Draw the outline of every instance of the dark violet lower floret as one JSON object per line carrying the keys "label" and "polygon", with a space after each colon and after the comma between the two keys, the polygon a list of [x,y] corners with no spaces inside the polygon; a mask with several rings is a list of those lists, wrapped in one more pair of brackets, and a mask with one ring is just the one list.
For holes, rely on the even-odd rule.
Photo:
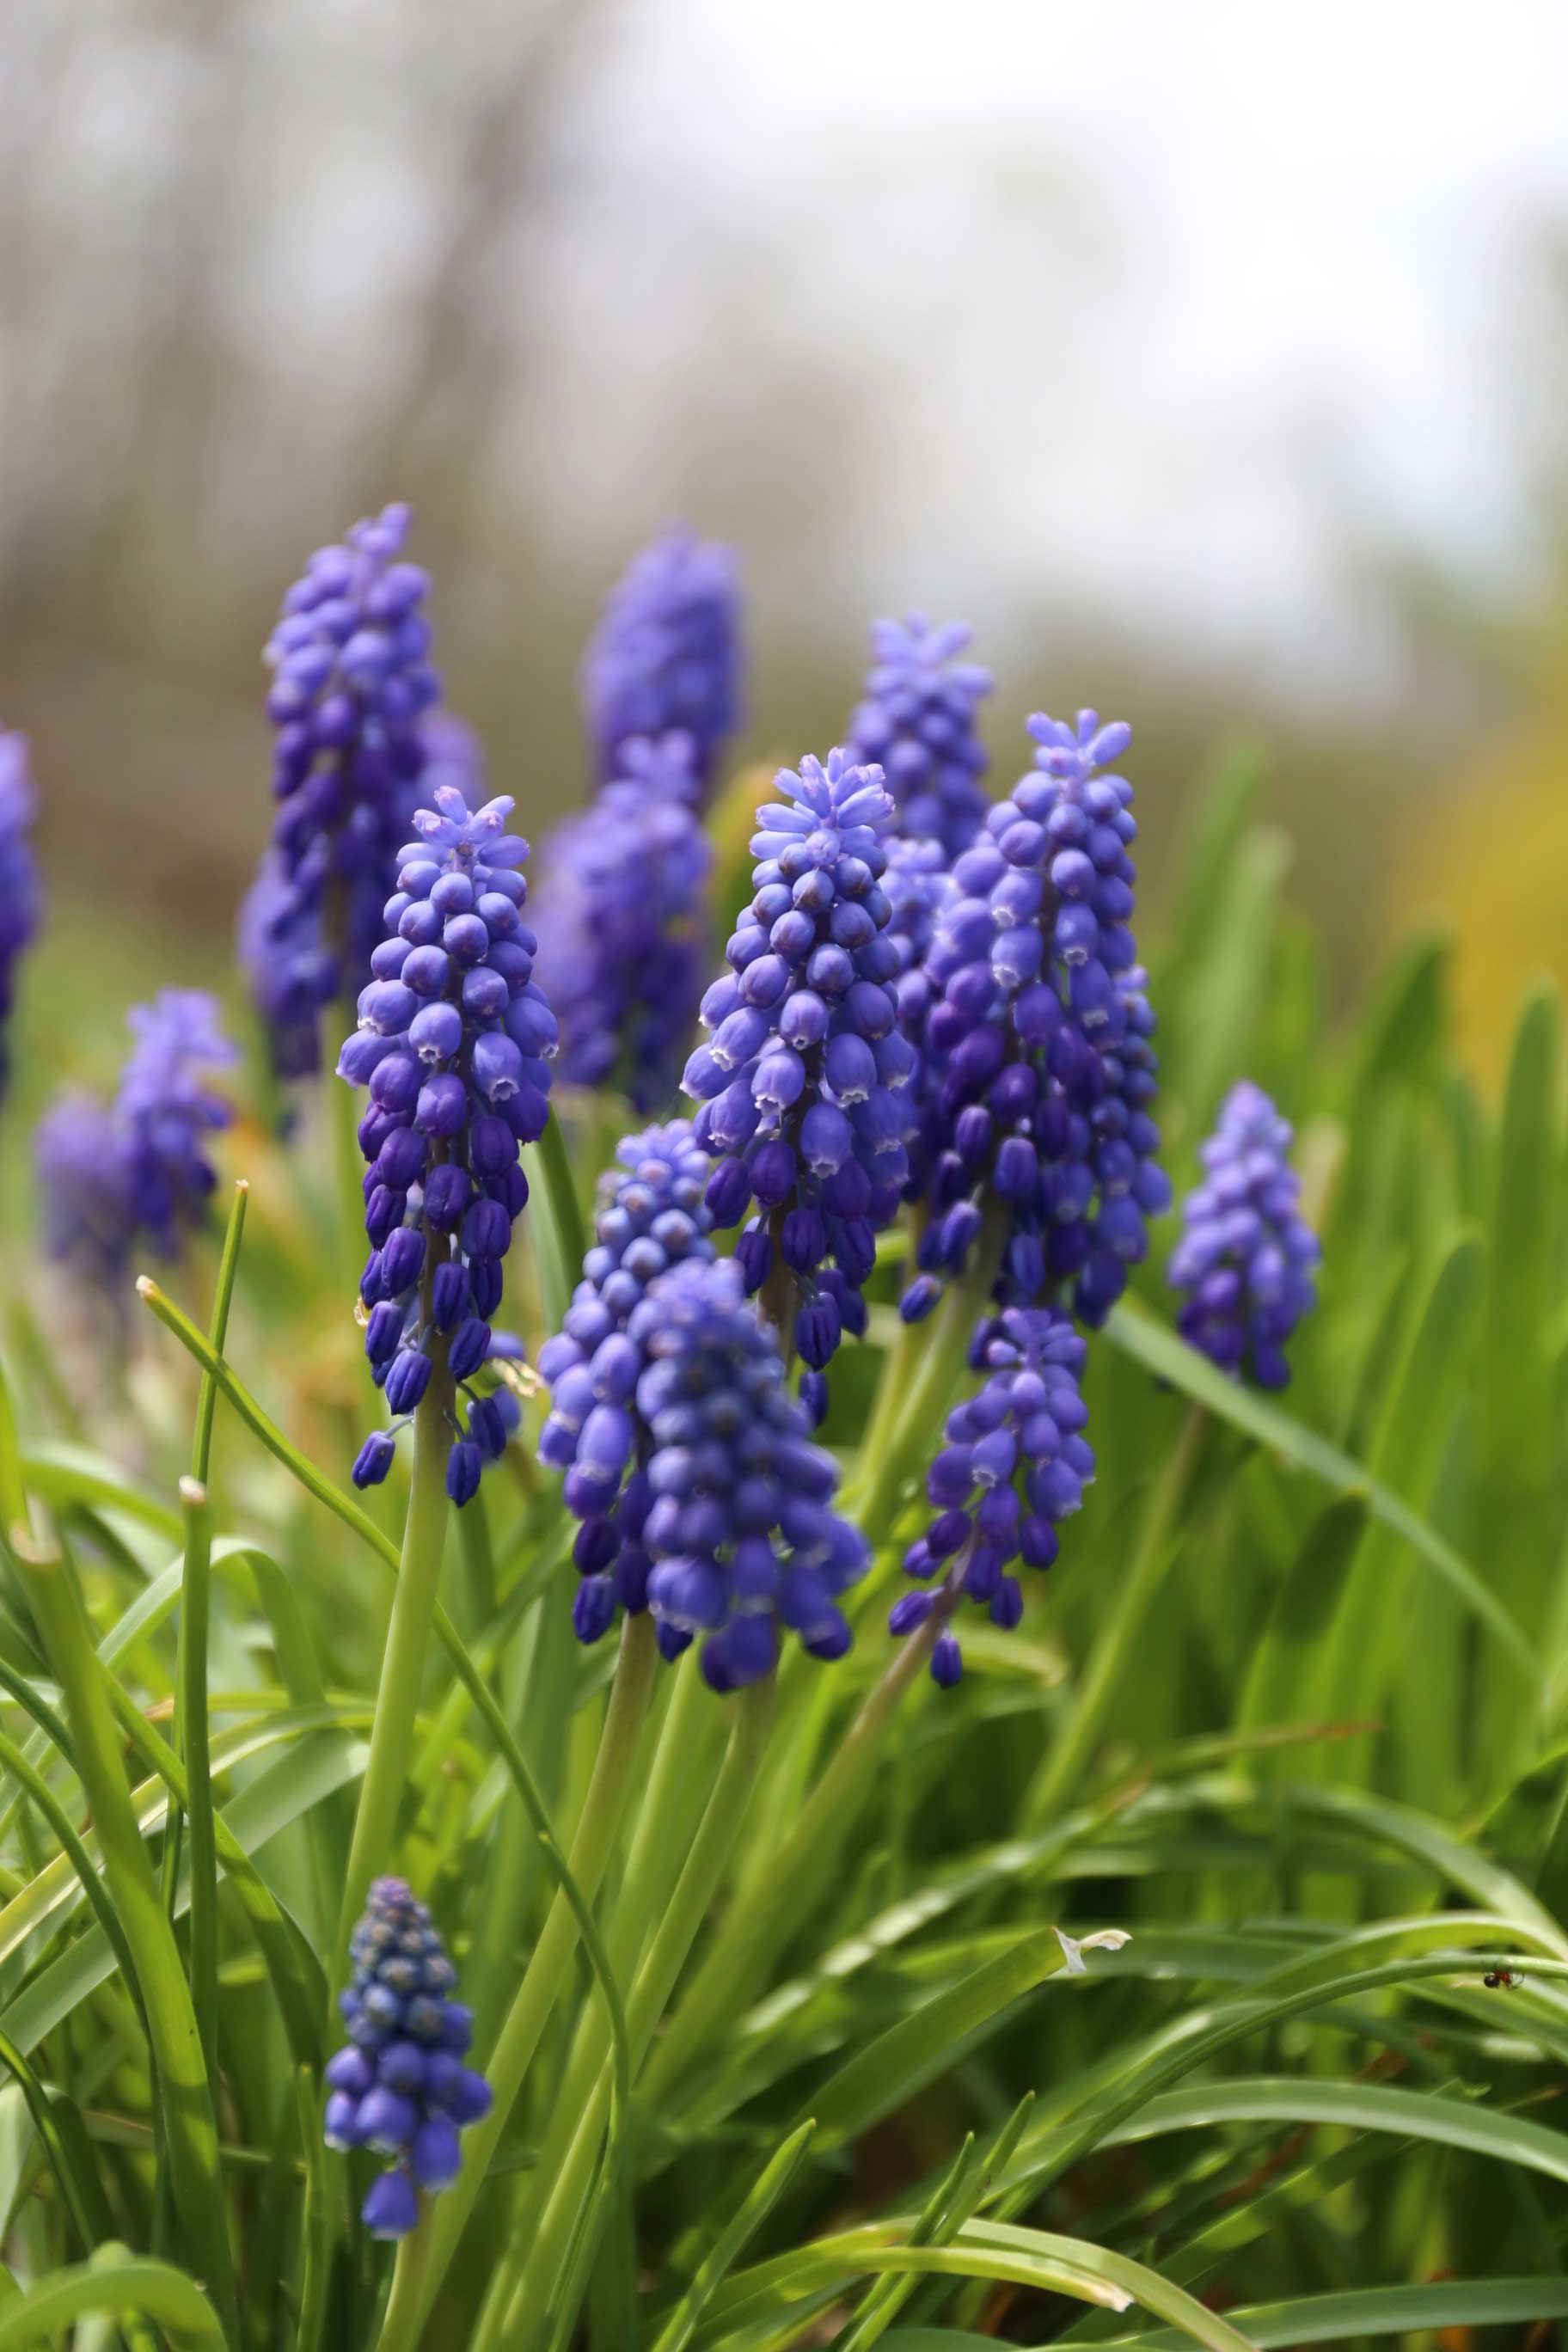
{"label": "dark violet lower floret", "polygon": [[1133,902],[1131,787],[1100,767],[1126,749],[1131,730],[1081,712],[1074,727],[1036,716],[1037,765],[987,816],[979,838],[958,857],[923,964],[922,1229],[915,1275],[900,1304],[906,1320],[919,1321],[935,1303],[947,1278],[963,1269],[989,1218],[999,1256],[998,1297],[1020,1305],[1069,1288],[1078,1318],[1097,1327],[1125,1286],[1127,1268],[1147,1254],[1146,1221],[1169,1205],[1169,1185],[1155,1159],[1153,1021],[1131,928]]}
{"label": "dark violet lower floret", "polygon": [[561,1076],[584,1087],[610,1084],[645,1112],[671,1097],[695,1023],[707,962],[705,890],[713,852],[696,812],[699,782],[693,738],[676,732],[656,741],[633,737],[619,747],[615,772],[585,812],[560,825],[547,845],[537,924],[562,1035]]}
{"label": "dark violet lower floret", "polygon": [[352,1941],[353,1978],[339,2000],[350,2040],[327,2063],[324,2135],[328,2147],[343,2151],[364,2147],[394,2160],[369,2190],[361,2210],[366,2226],[378,2238],[399,2239],[417,2224],[419,2192],[434,2193],[452,2184],[461,2166],[459,2130],[483,2117],[491,2105],[491,2089],[482,2075],[462,2063],[471,2039],[471,2014],[452,1998],[457,1976],[426,1908],[402,1880],[384,1876],[374,1883]]}
{"label": "dark violet lower floret", "polygon": [[993,688],[992,673],[977,664],[958,660],[973,634],[963,622],[932,626],[918,613],[879,621],[873,627],[874,659],[861,701],[850,719],[847,757],[858,763],[880,765],[897,810],[896,830],[908,837],[935,839],[949,861],[970,845],[984,819],[989,803],[981,781],[990,762],[974,724],[979,705]]}
{"label": "dark violet lower floret", "polygon": [[760,1317],[734,1262],[693,1254],[650,1279],[620,1329],[606,1325],[587,1361],[552,1341],[541,1361],[552,1381],[552,1411],[541,1444],[542,1459],[566,1468],[565,1500],[581,1523],[575,1553],[582,1576],[574,1617],[580,1638],[592,1642],[607,1631],[619,1609],[653,1611],[662,1654],[671,1659],[701,1636],[703,1676],[721,1692],[755,1682],[773,1668],[784,1630],[823,1659],[842,1655],[852,1637],[837,1600],[868,1564],[865,1539],[831,1507],[838,1476],[833,1457],[810,1443],[806,1409],[789,1391],[774,1333]]}
{"label": "dark violet lower floret", "polygon": [[685,530],[670,529],[639,552],[612,591],[584,659],[582,682],[584,719],[601,777],[619,775],[624,747],[631,738],[658,738],[679,729],[690,740],[700,801],[710,791],[723,748],[740,722],[742,659],[739,626],[740,598],[733,551],[720,543],[700,541]]}
{"label": "dark violet lower floret", "polygon": [[906,1140],[913,1126],[915,1051],[900,1027],[893,985],[902,966],[881,881],[890,807],[879,769],[854,767],[836,750],[825,766],[810,757],[775,780],[785,798],[758,811],[752,897],[726,948],[729,970],[706,992],[700,1013],[709,1038],[688,1060],[683,1086],[701,1106],[693,1123],[697,1140],[717,1161],[706,1195],[716,1223],[727,1227],[752,1214],[735,1252],[751,1290],[763,1289],[809,1371],[823,1371],[844,1332],[864,1329],[863,1286],[874,1261],[876,1232],[893,1216],[910,1173]]}
{"label": "dark violet lower floret", "polygon": [[1205,1177],[1183,1202],[1184,1233],[1169,1262],[1169,1279],[1186,1297],[1178,1321],[1183,1336],[1225,1371],[1272,1390],[1285,1387],[1290,1377],[1284,1347],[1317,1297],[1312,1271],[1321,1256],[1320,1244],[1298,1212],[1300,1180],[1288,1160],[1293,1130],[1261,1088],[1245,1080],[1231,1090],[1220,1110],[1215,1130],[1200,1150]]}
{"label": "dark violet lower floret", "polygon": [[[342,1049],[338,1075],[369,1089],[369,1107],[359,1126],[370,1255],[361,1282],[367,1361],[396,1422],[418,1409],[440,1354],[458,1385],[469,1381],[491,1355],[505,1255],[528,1192],[518,1153],[543,1132],[556,1032],[552,1011],[532,975],[536,940],[521,921],[527,844],[503,830],[512,800],[495,798],[471,814],[459,788],[437,786],[435,808],[415,814],[416,839],[401,850],[396,890],[384,907],[384,937],[370,961],[374,976],[359,996],[359,1026]],[[500,1400],[474,1423],[474,1399],[466,1431],[455,1418],[447,1486],[454,1503],[469,1501],[507,1412]],[[356,1485],[378,1484],[393,1460],[391,1444],[370,1440],[353,1465]]]}
{"label": "dark violet lower floret", "polygon": [[1088,1420],[1079,1388],[1087,1347],[1066,1314],[1050,1308],[1005,1308],[980,1328],[971,1359],[986,1376],[977,1393],[954,1408],[946,1423],[945,1442],[928,1472],[927,1492],[936,1516],[905,1557],[905,1571],[920,1583],[889,1611],[889,1631],[906,1636],[935,1615],[942,1622],[930,1664],[933,1677],[945,1687],[957,1681],[962,1670],[960,1645],[947,1621],[965,1598],[985,1607],[994,1623],[1006,1631],[1018,1623],[1024,1601],[1013,1563],[1046,1570],[1058,1557],[1058,1524],[1080,1507],[1083,1487],[1094,1475],[1094,1455],[1081,1433]]}

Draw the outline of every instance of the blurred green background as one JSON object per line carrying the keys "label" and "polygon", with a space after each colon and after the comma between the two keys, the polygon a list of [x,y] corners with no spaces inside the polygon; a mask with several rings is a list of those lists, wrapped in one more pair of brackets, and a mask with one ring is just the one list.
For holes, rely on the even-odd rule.
{"label": "blurred green background", "polygon": [[913,605],[969,617],[1000,678],[988,725],[999,782],[1021,762],[1023,715],[1089,701],[1132,719],[1147,901],[1157,914],[1202,767],[1238,732],[1270,747],[1269,805],[1294,842],[1293,894],[1326,928],[1340,1004],[1410,916],[1439,908],[1457,926],[1466,1046],[1489,1074],[1525,974],[1568,962],[1557,858],[1561,689],[1568,20],[1549,0],[1502,0],[1472,39],[1407,1],[1270,12],[1229,0],[1071,6],[1050,0],[979,0],[958,20],[930,2],[739,9],[721,1],[80,0],[0,11],[0,712],[34,736],[53,926],[29,980],[27,1028],[70,1063],[116,1058],[122,1004],[158,978],[212,976],[269,818],[259,646],[305,552],[390,496],[414,501],[451,703],[475,720],[535,837],[584,788],[574,666],[599,595],[635,546],[674,514],[741,547],[751,604],[751,758],[770,762],[836,740],[855,696],[872,615]]}

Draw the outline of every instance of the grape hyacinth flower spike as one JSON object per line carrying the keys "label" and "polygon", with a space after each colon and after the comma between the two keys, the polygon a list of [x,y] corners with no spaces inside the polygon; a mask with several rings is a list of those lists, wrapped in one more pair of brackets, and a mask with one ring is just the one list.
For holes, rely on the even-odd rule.
{"label": "grape hyacinth flower spike", "polygon": [[273,674],[267,707],[274,730],[272,787],[277,805],[272,841],[239,919],[239,947],[281,1077],[305,1076],[317,1066],[319,1017],[339,992],[341,971],[363,971],[379,940],[381,911],[420,790],[429,743],[425,726],[439,696],[439,681],[428,660],[431,632],[422,609],[430,583],[426,571],[401,559],[410,519],[406,506],[394,505],[349,530],[345,543],[320,549],[287,596],[264,656]]}
{"label": "grape hyacinth flower spike", "polygon": [[19,732],[0,730],[0,1097],[5,1097],[10,1065],[6,1034],[14,1002],[16,968],[20,956],[35,937],[40,917],[41,893],[35,856],[29,837],[35,805],[26,739]]}
{"label": "grape hyacinth flower spike", "polygon": [[1151,1107],[1156,1088],[1152,1016],[1131,927],[1133,906],[1131,786],[1121,775],[1101,772],[1131,742],[1131,730],[1082,711],[1071,727],[1039,714],[1029,721],[1037,764],[988,815],[978,839],[952,866],[953,893],[941,911],[922,971],[932,999],[925,1020],[927,1222],[917,1249],[919,1273],[900,1302],[906,1321],[929,1314],[948,1277],[965,1267],[990,1208],[1002,1248],[999,1297],[1025,1305],[1069,1283],[1079,1319],[1098,1327],[1125,1286],[1127,1267],[1147,1254],[1146,1221],[1170,1202]]}
{"label": "grape hyacinth flower spike", "polygon": [[679,1082],[680,1062],[694,1027],[707,954],[704,893],[713,851],[696,813],[698,788],[694,740],[679,730],[656,740],[633,737],[619,747],[614,773],[587,810],[559,826],[547,845],[538,927],[562,1038],[560,1076],[584,1087],[610,1083],[644,1113],[668,1100]]}
{"label": "grape hyacinth flower spike", "polygon": [[[370,1107],[360,1124],[370,1256],[361,1281],[367,1358],[394,1416],[395,1429],[376,1431],[363,1446],[352,1474],[361,1487],[384,1480],[393,1460],[395,1427],[419,1406],[438,1357],[461,1388],[491,1353],[491,1321],[503,1296],[502,1263],[528,1192],[518,1152],[543,1132],[556,1027],[547,999],[532,976],[536,940],[521,921],[527,844],[503,829],[513,801],[496,797],[472,814],[457,785],[443,785],[413,822],[417,838],[402,849],[396,889],[384,907],[385,938],[372,956],[373,979],[359,997],[359,1024],[339,1056],[338,1075],[370,1090]],[[448,1496],[460,1507],[473,1497],[488,1451],[500,1449],[488,1400],[473,1399],[467,1434],[456,1423],[447,1477]]]}
{"label": "grape hyacinth flower spike", "polygon": [[599,1639],[622,1607],[634,1615],[646,1608],[649,1559],[639,1540],[651,1499],[645,1461],[652,1443],[642,1433],[627,1475],[614,1476],[612,1499],[606,1504],[606,1463],[626,1465],[618,1452],[625,1428],[618,1414],[630,1404],[648,1359],[627,1335],[627,1324],[652,1280],[678,1263],[716,1256],[704,1195],[709,1164],[686,1121],[677,1121],[623,1139],[615,1152],[618,1167],[601,1177],[594,1236],[562,1330],[541,1349],[538,1370],[552,1390],[552,1409],[540,1436],[540,1460],[564,1474],[566,1505],[581,1521],[574,1556],[583,1580],[574,1601],[574,1624],[584,1643]]}
{"label": "grape hyacinth flower spike", "polygon": [[169,989],[127,1015],[135,1038],[111,1106],[78,1092],[61,1096],[39,1123],[35,1146],[47,1250],[84,1283],[108,1287],[121,1280],[138,1246],[172,1259],[201,1228],[217,1176],[208,1150],[210,1137],[231,1123],[232,1107],[205,1085],[199,1074],[205,1066],[233,1064],[237,1049],[219,1028],[216,1001],[205,992]]}
{"label": "grape hyacinth flower spike", "polygon": [[459,2130],[488,2114],[492,2094],[483,2076],[462,2063],[471,2040],[471,2012],[451,1997],[458,1979],[426,1907],[399,1878],[384,1877],[374,1881],[352,1941],[353,1976],[339,2002],[351,2039],[327,2063],[324,2137],[329,2147],[343,2151],[364,2147],[395,2160],[374,2183],[363,2200],[361,2217],[374,2237],[395,2240],[408,2234],[419,2219],[418,2192],[437,2192],[454,2181],[461,2166]]}
{"label": "grape hyacinth flower spike", "polygon": [[658,538],[634,559],[612,592],[584,656],[582,683],[585,722],[602,778],[618,775],[623,748],[629,739],[660,737],[678,730],[689,738],[700,803],[710,788],[721,751],[740,721],[742,675],[738,588],[733,551],[675,527]]}
{"label": "grape hyacinth flower spike", "polygon": [[832,1508],[838,1471],[832,1456],[809,1442],[806,1408],[790,1392],[774,1334],[748,1298],[737,1265],[692,1254],[650,1280],[619,1331],[606,1328],[590,1359],[552,1354],[552,1409],[541,1451],[547,1462],[569,1458],[567,1505],[583,1522],[577,1555],[584,1574],[574,1616],[579,1637],[591,1642],[607,1630],[618,1609],[652,1609],[662,1654],[672,1659],[701,1635],[703,1676],[721,1692],[755,1683],[773,1668],[784,1629],[821,1659],[843,1655],[852,1636],[837,1601],[869,1563],[865,1538]]}
{"label": "grape hyacinth flower spike", "polygon": [[940,1626],[931,1652],[931,1673],[939,1685],[951,1687],[963,1672],[960,1645],[948,1622],[961,1601],[967,1598],[985,1606],[994,1624],[1009,1631],[1022,1615],[1023,1591],[1009,1570],[1016,1559],[1042,1570],[1056,1561],[1058,1522],[1079,1507],[1083,1487],[1094,1477],[1094,1454],[1081,1433],[1088,1418],[1079,1390],[1087,1347],[1066,1314],[1049,1308],[1006,1308],[979,1328],[971,1360],[987,1376],[976,1395],[955,1407],[946,1423],[946,1441],[928,1473],[928,1495],[936,1517],[905,1556],[904,1570],[922,1585],[893,1604],[888,1623],[894,1635],[906,1636],[935,1615]]}
{"label": "grape hyacinth flower spike", "polygon": [[1184,1234],[1169,1262],[1169,1280],[1186,1297],[1178,1320],[1183,1337],[1232,1377],[1247,1376],[1264,1389],[1283,1389],[1291,1376],[1283,1349],[1316,1299],[1312,1270],[1321,1256],[1320,1243],[1298,1213],[1300,1180],[1287,1159],[1293,1130],[1260,1087],[1243,1080],[1225,1098],[1215,1131],[1200,1150],[1205,1178],[1183,1202]]}
{"label": "grape hyacinth flower spike", "polygon": [[784,798],[758,811],[753,895],[725,950],[730,969],[704,994],[700,1017],[710,1038],[688,1060],[683,1086],[701,1105],[693,1126],[698,1141],[718,1162],[706,1194],[717,1225],[732,1226],[757,1206],[736,1251],[751,1290],[760,1289],[812,1375],[804,1392],[820,1417],[823,1372],[846,1328],[858,1337],[866,1326],[861,1289],[875,1259],[875,1232],[894,1214],[910,1171],[905,1141],[914,1125],[914,1051],[900,1028],[892,985],[901,966],[899,946],[888,934],[890,904],[881,886],[890,804],[879,768],[856,766],[835,750],[825,766],[810,756],[774,781]]}
{"label": "grape hyacinth flower spike", "polygon": [[980,780],[990,762],[974,724],[979,705],[993,688],[992,673],[979,665],[955,659],[970,643],[972,632],[963,622],[932,626],[918,613],[901,620],[882,619],[873,625],[874,660],[848,729],[847,756],[858,763],[880,765],[897,810],[896,829],[907,837],[936,839],[950,862],[971,844],[984,821],[990,803]]}

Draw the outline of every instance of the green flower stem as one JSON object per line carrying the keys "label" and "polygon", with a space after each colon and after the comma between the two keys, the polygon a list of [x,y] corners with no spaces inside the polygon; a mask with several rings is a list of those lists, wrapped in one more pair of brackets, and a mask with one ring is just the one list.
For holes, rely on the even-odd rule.
{"label": "green flower stem", "polygon": [[1022,1811],[1025,1822],[1036,1825],[1057,1811],[1092,1753],[1131,1652],[1143,1629],[1148,1609],[1171,1557],[1174,1523],[1201,1453],[1209,1423],[1205,1409],[1194,1406],[1149,1495],[1131,1564],[1089,1654],[1066,1727],[1037,1770]]}
{"label": "green flower stem", "polygon": [[907,1328],[889,1356],[868,1431],[859,1450],[859,1468],[839,1507],[859,1525],[875,1547],[884,1541],[903,1497],[927,1459],[966,1365],[968,1347],[976,1322],[987,1307],[1000,1258],[1002,1235],[989,1219],[964,1276],[948,1286],[932,1318],[925,1324]]}
{"label": "green flower stem", "polygon": [[120,1740],[80,1597],[59,1556],[17,1528],[12,1531],[11,1549],[24,1573],[39,1632],[66,1702],[79,1774],[96,1828],[108,1885],[135,1960],[152,2042],[175,2206],[190,2267],[205,2283],[231,2343],[238,2340],[238,2320],[235,2276],[220,2172],[216,2112],[193,2000],[121,1766]]}
{"label": "green flower stem", "polygon": [[548,1331],[559,1331],[581,1268],[586,1244],[583,1221],[560,1117],[552,1110],[535,1149],[539,1202],[530,1218],[530,1234],[534,1249],[545,1326]]}
{"label": "green flower stem", "polygon": [[[184,1526],[184,1549],[172,1746],[185,1766],[190,1803],[190,1882],[189,1979],[209,2081],[217,2081],[217,1871],[211,1784],[207,1692],[213,1520],[207,1492],[218,1385],[205,1367],[199,1387],[189,1478],[181,1481],[180,1493]],[[248,1182],[237,1181],[216,1283],[210,1333],[212,1348],[221,1357],[226,1338],[248,1200]],[[165,1832],[163,1886],[165,1908],[172,1918],[178,1864],[181,1816],[172,1799]]]}
{"label": "green flower stem", "polygon": [[[772,1675],[739,1695],[724,1760],[695,1838],[631,1991],[626,2012],[634,2072],[641,2064],[678,1978],[719,1891],[746,1812],[772,1727],[775,1688]],[[580,2210],[594,2175],[611,2095],[611,2072],[606,2059],[590,2103],[580,2117],[567,2156],[556,2176],[523,2272],[515,2288],[498,2343],[509,2346],[521,2341],[517,2329],[529,2312],[547,2310],[580,2221]]]}
{"label": "green flower stem", "polygon": [[[486,2069],[494,2098],[489,2114],[465,2135],[464,2165],[458,2179],[437,2201],[429,2226],[429,2252],[422,2282],[390,2302],[377,2352],[413,2352],[425,2317],[452,2261],[554,2006],[570,1981],[580,1928],[569,1898],[558,1892]],[[634,1790],[634,1762],[658,1656],[652,1620],[646,1614],[627,1620],[594,1770],[571,1849],[568,1868],[584,1901],[592,1902]]]}
{"label": "green flower stem", "polygon": [[946,1615],[939,1609],[902,1643],[878,1685],[868,1696],[797,1818],[794,1831],[775,1854],[767,1878],[753,1885],[745,1905],[732,1908],[679,2005],[643,2080],[642,2089],[652,2103],[662,2099],[710,2037],[714,2017],[732,2016],[749,2000],[772,1952],[787,1937],[806,1889],[830,1872],[871,1787],[880,1733],[902,1697],[924,1668]]}
{"label": "green flower stem", "polygon": [[[667,1909],[682,1858],[689,1853],[711,1774],[707,1733],[721,1713],[702,1680],[694,1654],[676,1665],[670,1675],[673,1686],[645,1798],[633,1832],[626,1870],[614,1903],[606,1936],[608,1956],[618,1984],[627,1985],[640,1958],[645,1939]],[[584,2018],[553,2103],[553,2119],[514,2213],[512,2235],[518,2245],[530,2245],[552,2181],[572,2146],[576,2126],[593,2093],[603,2063],[604,2041],[591,2016]]]}
{"label": "green flower stem", "polygon": [[431,1377],[416,1412],[413,1472],[403,1541],[366,1765],[350,1853],[330,1983],[333,1998],[346,1979],[350,1938],[372,1880],[384,1865],[392,1847],[397,1811],[414,1748],[414,1728],[438,1591],[449,1508],[445,1484],[453,1387],[443,1344],[435,1350]]}
{"label": "green flower stem", "polygon": [[218,1927],[217,1865],[211,1780],[207,1674],[209,1639],[212,1514],[205,1486],[191,1476],[180,1481],[180,1496],[185,1517],[185,1540],[179,1651],[180,1709],[176,1743],[186,1770],[189,1836],[189,1976],[191,1994],[209,2082],[217,2080],[217,1978]]}
{"label": "green flower stem", "polygon": [[[190,1688],[198,1687],[205,1725],[208,1591],[211,1537],[210,1517],[203,1549],[192,1507],[184,1510],[186,1567],[180,1617],[172,1745],[182,1759],[187,1754],[185,1725],[191,1711]],[[238,1180],[216,1280],[210,1334],[212,1348],[220,1357],[226,1337],[248,1196],[248,1182]],[[191,1478],[198,1489],[205,1489],[209,1477],[212,1433],[218,1391],[211,1371],[204,1367],[199,1387],[192,1450]],[[183,1815],[171,1804],[163,1842],[161,1887],[166,1911],[172,1919],[181,1864]],[[193,1660],[191,1616],[193,1607],[202,1618],[199,1657]],[[208,2048],[209,2073],[216,2073],[213,2049]],[[195,1927],[195,1887],[193,1882],[193,1934]]]}

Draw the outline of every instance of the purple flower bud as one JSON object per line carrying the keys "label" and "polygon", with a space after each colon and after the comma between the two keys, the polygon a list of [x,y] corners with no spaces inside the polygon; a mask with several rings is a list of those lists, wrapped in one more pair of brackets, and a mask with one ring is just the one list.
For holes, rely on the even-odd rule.
{"label": "purple flower bud", "polygon": [[903,1595],[890,1609],[888,1621],[889,1632],[897,1637],[902,1637],[914,1631],[929,1617],[934,1605],[934,1597],[928,1591],[916,1591]]}
{"label": "purple flower bud", "polygon": [[398,1416],[411,1413],[416,1409],[428,1384],[431,1369],[429,1359],[417,1349],[404,1348],[397,1353],[386,1376],[385,1393],[389,1409]]}
{"label": "purple flower bud", "polygon": [[479,1317],[468,1317],[457,1326],[448,1342],[448,1364],[453,1379],[459,1381],[469,1379],[484,1361],[489,1350],[491,1334],[489,1324]]}
{"label": "purple flower bud", "polygon": [[402,1226],[389,1235],[381,1252],[381,1280],[390,1297],[398,1297],[418,1282],[425,1257],[424,1234],[416,1227]]}
{"label": "purple flower bud", "polygon": [[749,1209],[752,1196],[752,1179],[747,1164],[736,1158],[721,1160],[708,1181],[705,1195],[706,1205],[714,1224],[721,1229],[737,1223]]}
{"label": "purple flower bud", "polygon": [[353,1464],[351,1475],[355,1486],[362,1489],[382,1483],[391,1468],[395,1450],[394,1439],[387,1431],[375,1431],[366,1438]]}
{"label": "purple flower bud", "polygon": [[479,1444],[466,1439],[454,1443],[449,1451],[446,1475],[446,1491],[452,1503],[458,1507],[465,1506],[478,1491],[484,1458]]}
{"label": "purple flower bud", "polygon": [[372,2236],[380,2240],[397,2240],[408,2234],[416,2226],[419,2217],[417,2197],[413,2183],[402,2170],[394,2170],[380,2175],[363,2199],[361,2219]]}
{"label": "purple flower bud", "polygon": [[951,1688],[960,1680],[963,1669],[961,1650],[957,1639],[949,1632],[944,1632],[937,1637],[932,1648],[930,1664],[931,1675],[941,1688]]}
{"label": "purple flower bud", "polygon": [[426,1221],[439,1232],[451,1232],[461,1222],[472,1194],[472,1184],[467,1170],[454,1162],[444,1162],[430,1171],[424,1186],[424,1211]]}

